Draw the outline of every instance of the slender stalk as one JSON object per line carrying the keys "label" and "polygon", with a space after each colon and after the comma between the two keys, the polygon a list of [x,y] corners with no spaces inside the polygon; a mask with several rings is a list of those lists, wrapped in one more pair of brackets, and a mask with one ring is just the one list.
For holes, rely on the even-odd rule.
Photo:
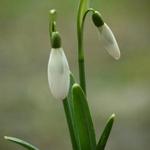
{"label": "slender stalk", "polygon": [[63,100],[63,104],[66,117],[68,126],[70,133],[71,140],[72,144],[73,150],[78,150],[78,146],[77,141],[75,135],[73,122],[75,121],[73,121],[72,110],[70,102],[69,103],[67,98]]}
{"label": "slender stalk", "polygon": [[78,60],[79,70],[79,74],[80,84],[86,96],[86,83],[85,70],[84,57],[84,53],[83,38],[83,34],[84,26],[85,18],[89,11],[95,11],[91,8],[89,8],[89,0],[80,0],[78,11],[77,18],[77,29],[78,45]]}
{"label": "slender stalk", "polygon": [[85,69],[84,58],[80,59],[78,61],[79,68],[79,72],[80,84],[85,94],[86,94],[86,86],[85,73]]}
{"label": "slender stalk", "polygon": [[56,10],[53,9],[49,11],[49,32],[51,43],[52,41],[52,33],[55,32],[56,32]]}
{"label": "slender stalk", "polygon": [[76,130],[75,122],[76,124],[76,122],[73,115],[74,111],[73,101],[72,92],[72,87],[75,82],[74,78],[72,74],[70,74],[70,87],[68,97],[63,100],[63,104],[66,117],[69,130],[71,139],[72,145],[73,150],[79,150],[79,142]]}
{"label": "slender stalk", "polygon": [[80,8],[78,11],[77,23],[77,27],[78,41],[78,60],[79,70],[79,74],[80,84],[82,88],[86,95],[86,86],[85,75],[85,71],[84,56],[83,41],[83,25],[80,26]]}
{"label": "slender stalk", "polygon": [[[80,84],[86,96],[86,82],[85,71],[84,56],[84,51],[83,40],[83,36],[84,24],[86,16],[88,13],[88,12],[92,11],[90,12],[94,12],[94,9],[90,8],[89,8],[84,12],[82,21],[81,26],[80,28],[79,23],[79,16],[80,14],[78,14],[77,28],[78,34],[78,56],[79,72]],[[80,13],[80,11],[78,12]]]}

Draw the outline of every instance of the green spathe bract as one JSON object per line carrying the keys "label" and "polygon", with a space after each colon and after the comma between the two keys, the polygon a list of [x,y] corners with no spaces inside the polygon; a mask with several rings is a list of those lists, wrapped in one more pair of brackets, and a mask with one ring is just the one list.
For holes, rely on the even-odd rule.
{"label": "green spathe bract", "polygon": [[57,13],[55,9],[53,9],[49,11],[49,34],[51,42],[52,42],[52,33],[55,32],[56,32],[56,21]]}

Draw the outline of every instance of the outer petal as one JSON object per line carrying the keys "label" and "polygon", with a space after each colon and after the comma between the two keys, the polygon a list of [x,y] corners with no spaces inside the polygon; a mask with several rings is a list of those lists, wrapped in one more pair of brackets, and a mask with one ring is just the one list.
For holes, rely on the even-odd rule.
{"label": "outer petal", "polygon": [[67,97],[69,89],[70,79],[70,72],[68,63],[66,57],[62,48],[54,49],[53,47],[50,54],[50,56],[48,64],[48,80],[50,89],[52,94],[56,99],[60,99],[62,100]]}
{"label": "outer petal", "polygon": [[100,34],[105,48],[110,55],[114,58],[118,60],[120,57],[120,51],[116,40],[111,30],[107,24],[105,22],[104,25],[100,27],[99,28]]}

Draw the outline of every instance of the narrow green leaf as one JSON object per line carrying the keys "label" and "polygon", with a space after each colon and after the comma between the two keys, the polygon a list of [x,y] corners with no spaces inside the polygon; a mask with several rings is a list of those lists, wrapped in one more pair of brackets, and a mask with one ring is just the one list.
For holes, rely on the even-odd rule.
{"label": "narrow green leaf", "polygon": [[110,118],[108,120],[102,134],[98,143],[97,146],[96,150],[104,150],[109,137],[112,127],[114,122],[115,114],[112,114]]}
{"label": "narrow green leaf", "polygon": [[73,115],[75,120],[76,126],[76,131],[80,145],[80,150],[95,150],[96,148],[96,142],[94,129],[91,116],[90,113],[87,101],[83,91],[79,85],[78,84],[74,84],[72,88],[73,94],[73,105],[74,109]]}
{"label": "narrow green leaf", "polygon": [[78,138],[76,134],[75,123],[75,121],[73,115],[73,107],[72,92],[72,87],[75,82],[74,78],[72,74],[70,74],[70,86],[69,93],[67,98],[63,100],[63,103],[65,112],[68,125],[71,139],[73,150],[78,150],[79,148]]}
{"label": "narrow green leaf", "polygon": [[29,150],[39,150],[39,149],[29,143],[17,138],[13,137],[11,137],[5,136],[4,139],[5,139],[12,142],[16,143],[24,147]]}

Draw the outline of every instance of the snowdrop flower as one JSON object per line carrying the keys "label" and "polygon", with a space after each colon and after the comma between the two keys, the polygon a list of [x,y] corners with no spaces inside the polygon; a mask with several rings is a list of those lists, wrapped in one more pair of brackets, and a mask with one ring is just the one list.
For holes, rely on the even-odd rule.
{"label": "snowdrop flower", "polygon": [[99,12],[95,11],[92,17],[93,21],[95,25],[96,26],[97,26],[100,33],[100,35],[102,42],[104,45],[104,47],[111,56],[117,60],[120,58],[120,51],[116,40],[113,33],[107,24],[103,22],[102,18],[101,20],[101,14],[100,16]]}
{"label": "snowdrop flower", "polygon": [[60,36],[58,32],[54,32],[52,35],[52,48],[50,54],[50,56],[48,64],[48,80],[50,89],[53,96],[57,99],[58,99],[62,100],[66,98],[68,94],[70,82],[70,72],[68,63],[64,52],[62,47],[61,46],[61,41]]}

